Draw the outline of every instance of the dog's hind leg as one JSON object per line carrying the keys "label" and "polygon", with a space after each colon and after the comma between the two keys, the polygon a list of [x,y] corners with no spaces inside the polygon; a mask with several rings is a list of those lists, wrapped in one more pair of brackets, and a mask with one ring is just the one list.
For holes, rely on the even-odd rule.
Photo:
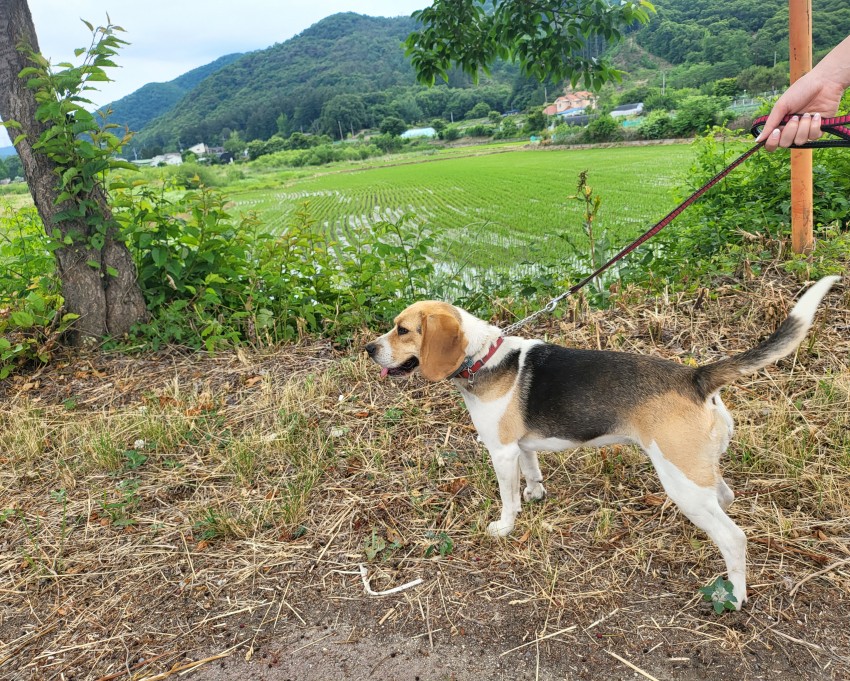
{"label": "dog's hind leg", "polygon": [[645,450],[650,457],[666,492],[684,514],[697,526],[706,532],[719,549],[725,561],[728,577],[733,586],[733,593],[736,599],[735,606],[738,610],[746,599],[746,537],[741,529],[730,519],[721,506],[718,490],[719,483],[706,487],[701,486],[692,481],[677,467],[667,459],[656,443],[652,442]]}
{"label": "dog's hind leg", "polygon": [[521,470],[526,482],[526,486],[523,492],[523,497],[526,502],[542,500],[546,495],[546,491],[542,483],[543,476],[539,466],[538,456],[536,450],[527,450],[521,447],[520,464]]}
{"label": "dog's hind leg", "polygon": [[506,445],[501,445],[488,448],[498,482],[502,506],[500,519],[489,524],[486,532],[492,536],[505,537],[512,531],[515,524],[515,519],[521,508],[520,495],[520,466],[519,462],[522,455],[522,451],[517,443]]}
{"label": "dog's hind leg", "polygon": [[718,474],[716,486],[718,502],[724,511],[729,507],[734,500],[735,496],[734,492],[731,489],[722,477]]}

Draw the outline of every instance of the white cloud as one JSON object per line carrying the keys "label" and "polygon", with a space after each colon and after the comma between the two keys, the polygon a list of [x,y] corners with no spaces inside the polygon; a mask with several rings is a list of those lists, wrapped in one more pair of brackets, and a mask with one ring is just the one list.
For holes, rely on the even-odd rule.
{"label": "white cloud", "polygon": [[[121,66],[110,74],[114,82],[104,84],[92,98],[96,104],[105,104],[127,95],[149,82],[166,82],[227,54],[262,49],[289,39],[323,18],[335,13],[349,11],[375,16],[392,16],[407,15],[430,4],[427,0],[241,0],[186,0],[182,1],[148,0],[144,2],[117,2],[113,0],[28,0],[41,52],[55,63],[73,60],[73,49],[88,45],[90,36],[81,18],[96,25],[105,25],[107,18],[127,31],[121,36],[129,42],[116,59]],[[11,144],[0,128],[0,146]]]}

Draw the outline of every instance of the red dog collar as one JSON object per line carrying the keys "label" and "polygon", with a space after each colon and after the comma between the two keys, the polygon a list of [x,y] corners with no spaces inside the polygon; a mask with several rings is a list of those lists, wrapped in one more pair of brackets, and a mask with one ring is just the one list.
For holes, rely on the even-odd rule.
{"label": "red dog collar", "polygon": [[471,380],[476,372],[480,370],[486,363],[497,351],[502,344],[504,339],[503,337],[499,337],[495,343],[491,347],[486,355],[474,363],[470,365],[470,360],[468,357],[461,366],[460,370],[455,373],[451,378],[459,377]]}

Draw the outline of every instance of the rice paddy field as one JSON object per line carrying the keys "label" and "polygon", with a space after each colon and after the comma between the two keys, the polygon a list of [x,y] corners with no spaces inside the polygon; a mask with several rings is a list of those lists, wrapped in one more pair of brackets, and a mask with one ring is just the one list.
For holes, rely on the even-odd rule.
{"label": "rice paddy field", "polygon": [[341,240],[355,231],[367,230],[376,220],[394,220],[406,212],[437,230],[441,246],[448,260],[470,262],[484,268],[501,268],[507,263],[556,262],[574,252],[565,235],[581,246],[583,242],[582,219],[584,204],[574,198],[580,171],[588,171],[588,183],[603,200],[597,217],[597,230],[606,230],[614,244],[626,243],[676,206],[674,190],[686,177],[694,152],[689,145],[650,146],[551,150],[497,149],[463,157],[442,155],[418,160],[404,160],[398,165],[338,171],[283,181],[279,187],[230,192],[239,211],[253,210],[273,229],[283,229],[294,209],[307,202],[310,214]]}

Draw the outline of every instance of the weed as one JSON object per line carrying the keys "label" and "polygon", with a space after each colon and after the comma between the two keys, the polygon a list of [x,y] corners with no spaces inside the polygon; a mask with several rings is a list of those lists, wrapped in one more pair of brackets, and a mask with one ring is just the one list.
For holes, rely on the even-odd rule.
{"label": "weed", "polygon": [[120,498],[116,501],[108,501],[106,492],[103,493],[103,499],[100,503],[103,518],[108,519],[109,523],[118,527],[123,527],[133,525],[137,522],[132,516],[138,509],[141,500],[138,492],[140,484],[137,479],[129,479],[119,482],[116,488]]}
{"label": "weed", "polygon": [[364,551],[369,561],[374,561],[380,554],[384,560],[396,549],[402,545],[397,541],[394,541],[388,544],[384,537],[380,536],[375,529],[373,530],[370,537],[364,545]]}
{"label": "weed", "polygon": [[402,410],[395,408],[388,408],[384,413],[383,417],[383,421],[388,424],[394,424],[400,422],[404,416],[404,412]]}
{"label": "weed", "polygon": [[442,557],[446,557],[452,553],[454,548],[454,543],[450,536],[444,531],[438,532],[427,532],[425,536],[430,542],[426,548],[425,553],[425,558],[429,558],[433,555],[437,554]]}
{"label": "weed", "polygon": [[134,449],[124,451],[124,457],[126,461],[124,465],[124,469],[129,471],[138,469],[147,461],[148,457],[143,453]]}
{"label": "weed", "polygon": [[733,594],[733,586],[731,582],[720,577],[718,577],[715,582],[698,590],[702,595],[702,600],[711,603],[715,613],[719,614],[726,610],[736,610],[737,599]]}
{"label": "weed", "polygon": [[103,428],[94,438],[91,447],[91,452],[96,466],[101,469],[113,472],[121,470],[124,466],[125,450],[117,444],[111,431],[107,428]]}
{"label": "weed", "polygon": [[222,539],[237,536],[233,520],[226,514],[208,507],[202,518],[197,521],[193,524],[193,530],[203,540],[208,540]]}
{"label": "weed", "polygon": [[226,449],[228,462],[230,467],[237,476],[243,485],[248,485],[252,483],[256,474],[257,466],[256,443],[242,440],[236,440],[228,445]]}

